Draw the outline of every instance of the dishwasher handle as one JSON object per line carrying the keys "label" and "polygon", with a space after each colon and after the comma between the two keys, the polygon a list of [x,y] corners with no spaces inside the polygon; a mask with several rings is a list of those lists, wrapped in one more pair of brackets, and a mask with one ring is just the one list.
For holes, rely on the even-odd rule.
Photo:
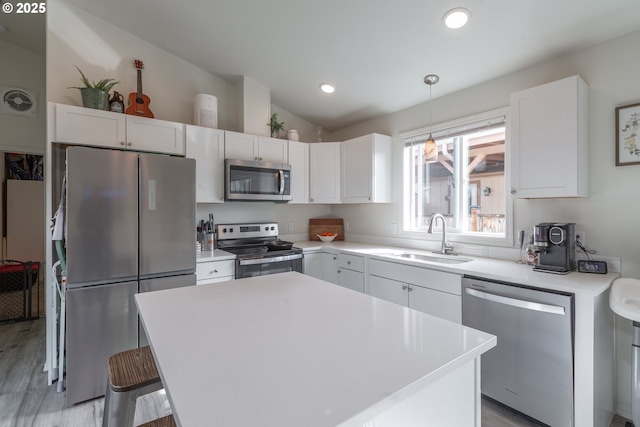
{"label": "dishwasher handle", "polygon": [[502,304],[508,305],[529,310],[561,315],[565,315],[565,307],[540,303],[514,298],[486,292],[471,288],[465,288],[465,293],[471,296]]}

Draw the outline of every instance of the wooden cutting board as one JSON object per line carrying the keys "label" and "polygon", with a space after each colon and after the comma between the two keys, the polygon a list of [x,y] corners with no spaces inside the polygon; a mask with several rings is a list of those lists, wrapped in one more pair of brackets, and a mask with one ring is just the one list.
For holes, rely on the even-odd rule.
{"label": "wooden cutting board", "polygon": [[337,235],[334,241],[344,241],[344,222],[342,218],[311,218],[309,221],[309,240],[320,241],[318,235],[324,232],[337,233]]}

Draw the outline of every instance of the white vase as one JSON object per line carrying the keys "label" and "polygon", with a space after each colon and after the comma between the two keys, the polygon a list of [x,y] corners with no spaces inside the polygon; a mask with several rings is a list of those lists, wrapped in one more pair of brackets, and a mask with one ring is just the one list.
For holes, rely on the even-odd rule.
{"label": "white vase", "polygon": [[299,141],[299,136],[297,130],[292,129],[287,131],[286,138],[288,140],[295,141]]}

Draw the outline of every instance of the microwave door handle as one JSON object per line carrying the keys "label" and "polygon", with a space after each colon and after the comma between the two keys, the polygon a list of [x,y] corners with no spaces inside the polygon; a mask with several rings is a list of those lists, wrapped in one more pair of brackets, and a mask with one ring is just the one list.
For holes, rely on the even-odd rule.
{"label": "microwave door handle", "polygon": [[279,170],[280,183],[278,195],[282,195],[284,194],[285,186],[285,179],[284,172],[283,170]]}

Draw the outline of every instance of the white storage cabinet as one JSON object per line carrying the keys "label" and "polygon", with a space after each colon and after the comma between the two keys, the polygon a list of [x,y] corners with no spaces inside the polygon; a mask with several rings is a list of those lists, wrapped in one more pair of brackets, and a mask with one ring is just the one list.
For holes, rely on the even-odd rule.
{"label": "white storage cabinet", "polygon": [[225,131],[225,158],[230,159],[256,161],[276,163],[288,163],[288,141],[280,139],[247,134],[229,131]]}
{"label": "white storage cabinet", "polygon": [[216,129],[190,125],[186,125],[186,157],[196,159],[196,203],[220,203],[224,202],[224,131]]}
{"label": "white storage cabinet", "polygon": [[55,104],[55,113],[54,142],[62,142],[85,145],[153,152],[181,155],[185,155],[185,146],[184,125],[179,123],[81,107],[61,104]]}
{"label": "white storage cabinet", "polygon": [[391,195],[392,137],[379,134],[370,134],[342,142],[341,146],[342,188],[341,197],[342,203],[391,203]]}
{"label": "white storage cabinet", "polygon": [[364,293],[365,287],[364,260],[363,256],[344,253],[313,252],[305,255],[304,262],[304,270],[305,274],[354,290]]}
{"label": "white storage cabinet", "polygon": [[341,203],[341,189],[340,158],[341,142],[323,142],[321,143],[311,143],[309,147],[310,149],[310,176],[309,180],[310,190],[310,203],[321,204],[336,204]]}
{"label": "white storage cabinet", "polygon": [[511,94],[511,136],[512,194],[518,198],[589,197],[588,144],[588,86],[578,75]]}
{"label": "white storage cabinet", "polygon": [[231,259],[230,260],[208,261],[199,261],[196,266],[196,285],[201,285],[221,282],[233,280],[235,276],[235,260]]}
{"label": "white storage cabinet", "polygon": [[380,298],[458,323],[462,321],[461,275],[375,259],[370,259],[368,275],[368,294]]}
{"label": "white storage cabinet", "polygon": [[308,143],[293,141],[288,141],[288,159],[291,166],[291,193],[292,199],[288,204],[309,204],[309,177],[310,155],[310,149]]}

